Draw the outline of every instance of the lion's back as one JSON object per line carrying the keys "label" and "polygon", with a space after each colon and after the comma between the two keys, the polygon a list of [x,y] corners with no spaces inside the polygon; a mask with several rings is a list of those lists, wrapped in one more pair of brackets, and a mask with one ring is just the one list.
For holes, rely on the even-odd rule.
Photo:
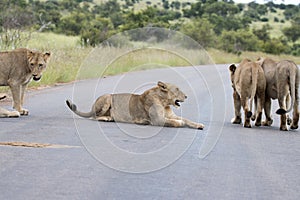
{"label": "lion's back", "polygon": [[118,122],[127,122],[129,123],[142,121],[148,119],[148,116],[146,112],[144,107],[143,102],[140,101],[140,95],[127,93],[122,93],[120,94],[114,94],[112,95],[111,114],[114,120]]}
{"label": "lion's back", "polygon": [[26,49],[18,49],[18,50],[2,52],[0,52],[0,85],[4,85],[3,86],[7,85],[7,82],[11,75],[14,74],[26,74],[22,72],[25,71],[26,73],[27,67],[27,58],[26,53],[27,55]]}

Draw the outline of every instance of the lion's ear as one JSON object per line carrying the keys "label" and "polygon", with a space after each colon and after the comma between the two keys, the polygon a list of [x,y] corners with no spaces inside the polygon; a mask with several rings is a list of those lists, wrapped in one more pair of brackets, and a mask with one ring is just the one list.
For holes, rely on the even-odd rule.
{"label": "lion's ear", "polygon": [[45,52],[43,55],[43,57],[46,63],[49,61],[51,54],[51,52]]}
{"label": "lion's ear", "polygon": [[229,66],[229,69],[232,73],[233,75],[234,73],[236,69],[236,68],[235,64],[233,64]]}
{"label": "lion's ear", "polygon": [[162,91],[167,91],[167,85],[164,83],[160,81],[156,84],[159,86]]}
{"label": "lion's ear", "polygon": [[30,60],[31,60],[34,55],[34,52],[29,50],[28,52],[27,50],[27,59]]}

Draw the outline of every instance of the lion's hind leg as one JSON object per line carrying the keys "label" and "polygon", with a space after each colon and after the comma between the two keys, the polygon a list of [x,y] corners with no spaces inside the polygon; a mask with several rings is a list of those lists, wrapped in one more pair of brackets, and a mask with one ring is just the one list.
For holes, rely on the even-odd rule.
{"label": "lion's hind leg", "polygon": [[293,114],[293,120],[292,120],[290,128],[293,129],[298,129],[299,116],[298,101],[297,99],[294,103]]}
{"label": "lion's hind leg", "polygon": [[250,117],[251,119],[252,114],[251,110],[249,108],[249,98],[247,97],[241,97],[241,105],[244,111],[245,120],[244,125],[244,127],[249,128],[251,128]]}
{"label": "lion's hind leg", "polygon": [[112,96],[110,95],[103,95],[98,98],[94,104],[93,109],[95,113],[95,114],[94,118],[99,121],[105,121],[110,122],[115,120],[112,118],[110,110],[111,110],[112,98]]}
{"label": "lion's hind leg", "polygon": [[[285,112],[284,113],[280,113],[281,117],[280,115],[280,130],[285,131],[289,130],[287,128],[287,116]],[[280,96],[279,94],[278,101],[280,109],[286,111],[286,95],[282,95]]]}
{"label": "lion's hind leg", "polygon": [[264,110],[266,119],[265,120],[262,124],[264,126],[271,126],[273,122],[273,119],[271,117],[271,98],[267,96],[265,97]]}

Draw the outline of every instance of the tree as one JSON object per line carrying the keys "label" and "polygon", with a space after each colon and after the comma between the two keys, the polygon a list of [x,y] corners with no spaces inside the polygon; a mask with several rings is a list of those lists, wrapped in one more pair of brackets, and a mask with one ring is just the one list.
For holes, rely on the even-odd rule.
{"label": "tree", "polygon": [[163,8],[167,10],[170,8],[170,5],[168,0],[165,0],[163,3]]}
{"label": "tree", "polygon": [[72,13],[66,16],[61,19],[59,25],[58,23],[58,28],[56,31],[59,33],[63,33],[67,35],[73,35],[75,36],[80,34],[82,30],[83,30],[89,25],[89,21],[93,18],[89,18],[86,14],[78,12],[72,12]]}
{"label": "tree", "polygon": [[97,18],[91,22],[91,25],[86,29],[84,29],[82,30],[80,35],[82,44],[85,46],[92,46],[94,47],[106,40],[112,35],[115,33],[113,26],[113,25],[109,19],[105,18]]}
{"label": "tree", "polygon": [[121,8],[119,2],[118,4],[117,0],[110,0],[103,3],[101,5],[97,5],[93,8],[92,12],[95,14],[101,15],[99,16],[102,17],[106,17],[104,18],[110,17],[110,15],[114,14],[119,13],[121,12]]}
{"label": "tree", "polygon": [[216,39],[216,38],[215,34],[213,30],[213,26],[208,20],[204,18],[205,19],[195,19],[188,23],[183,24],[182,28],[181,29],[182,32],[192,38],[196,41],[202,46],[204,47],[204,48],[213,46]]}
{"label": "tree", "polygon": [[233,15],[238,13],[239,11],[239,7],[234,4],[227,3],[222,1],[218,1],[211,4],[204,4],[204,12],[209,15],[213,14],[217,14],[219,16],[224,17],[233,16]]}
{"label": "tree", "polygon": [[295,5],[290,5],[286,6],[286,8],[284,12],[285,18],[288,20],[292,18],[294,17],[292,16],[298,15],[300,12],[300,7],[299,7]]}
{"label": "tree", "polygon": [[240,29],[236,31],[223,31],[221,35],[219,45],[220,43],[220,48],[228,52],[233,53],[239,54],[243,51],[254,51],[258,50],[259,42],[258,38],[251,32],[248,30]]}
{"label": "tree", "polygon": [[264,42],[268,41],[269,39],[270,41],[270,35],[269,30],[271,30],[272,29],[270,25],[268,24],[264,25],[263,26],[261,29],[253,29],[253,33],[258,37],[258,39],[263,41]]}
{"label": "tree", "polygon": [[23,46],[26,41],[30,40],[31,32],[30,28],[36,23],[36,19],[34,14],[30,8],[27,8],[27,4],[25,0],[2,0],[0,3],[1,8],[0,17],[0,49],[16,48],[20,46]]}
{"label": "tree", "polygon": [[189,18],[194,17],[201,17],[204,13],[203,3],[199,1],[199,2],[191,4],[191,8],[189,9],[183,9],[183,13],[185,17]]}
{"label": "tree", "polygon": [[290,47],[282,40],[279,38],[273,38],[273,39],[268,41],[264,43],[263,48],[263,50],[264,52],[278,55],[284,53],[288,53],[290,51]]}
{"label": "tree", "polygon": [[300,37],[300,14],[296,15],[293,19],[292,24],[291,26],[284,29],[283,30],[284,35],[290,40],[295,43]]}

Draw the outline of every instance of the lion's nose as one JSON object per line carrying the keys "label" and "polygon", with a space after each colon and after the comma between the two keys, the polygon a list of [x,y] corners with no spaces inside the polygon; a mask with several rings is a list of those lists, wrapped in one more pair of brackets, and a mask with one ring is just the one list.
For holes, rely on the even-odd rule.
{"label": "lion's nose", "polygon": [[187,99],[187,96],[185,94],[185,99]]}

